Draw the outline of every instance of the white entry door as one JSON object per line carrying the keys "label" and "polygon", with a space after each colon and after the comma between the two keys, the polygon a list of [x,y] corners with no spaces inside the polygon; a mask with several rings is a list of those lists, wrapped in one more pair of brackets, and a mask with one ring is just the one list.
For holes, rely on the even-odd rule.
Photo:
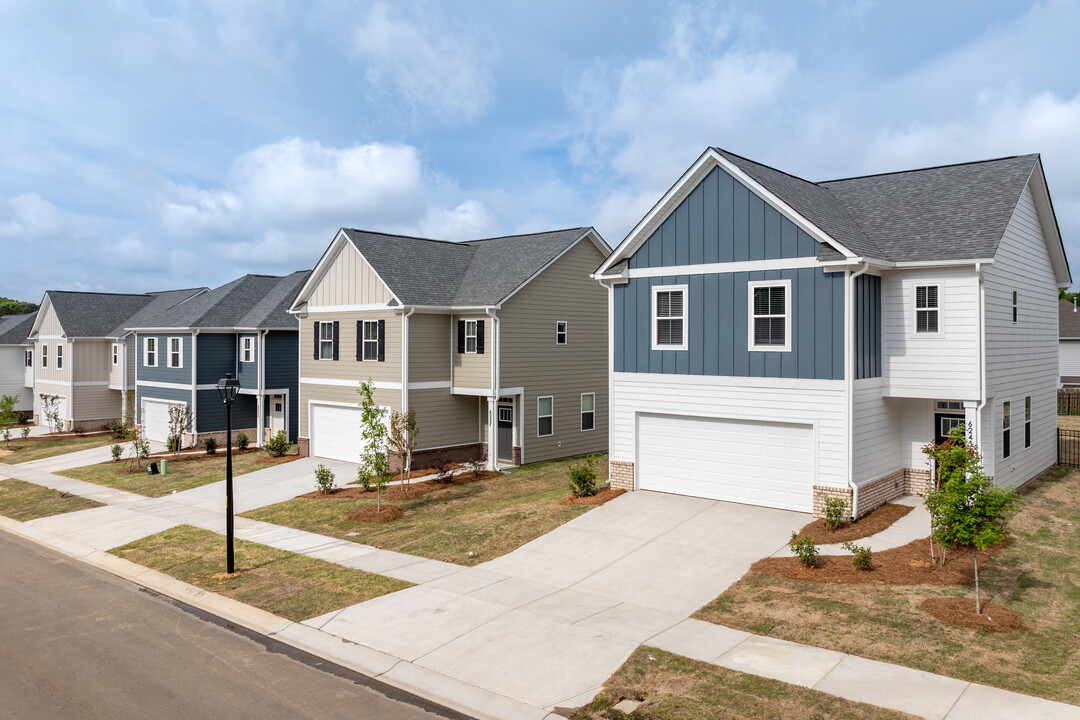
{"label": "white entry door", "polygon": [[285,430],[285,395],[272,395],[270,398],[270,421],[269,426],[271,435],[273,436],[280,432]]}
{"label": "white entry door", "polygon": [[807,512],[812,511],[812,494],[814,477],[813,430],[811,425],[642,414],[637,419],[638,446],[636,467],[640,489],[653,490]]}
{"label": "white entry door", "polygon": [[167,441],[169,432],[169,409],[171,402],[143,399],[142,422],[145,435],[145,439],[163,443]]}

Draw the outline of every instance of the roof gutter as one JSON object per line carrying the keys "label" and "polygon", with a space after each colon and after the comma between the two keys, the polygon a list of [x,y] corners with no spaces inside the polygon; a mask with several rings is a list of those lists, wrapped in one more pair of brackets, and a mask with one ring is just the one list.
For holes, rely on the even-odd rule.
{"label": "roof gutter", "polygon": [[855,279],[869,270],[870,262],[864,262],[861,268],[854,272],[848,271],[845,310],[845,345],[847,350],[845,361],[845,370],[847,389],[847,457],[847,482],[852,491],[851,514],[852,522],[858,517],[858,486],[854,480],[854,441],[853,436],[855,353],[854,331],[855,327],[854,316],[854,301]]}

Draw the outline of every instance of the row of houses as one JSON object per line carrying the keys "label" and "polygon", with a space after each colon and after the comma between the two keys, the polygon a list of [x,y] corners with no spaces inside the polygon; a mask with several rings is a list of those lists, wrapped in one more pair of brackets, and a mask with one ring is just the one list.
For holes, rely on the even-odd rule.
{"label": "row of houses", "polygon": [[[258,440],[282,429],[310,455],[349,460],[359,457],[358,384],[372,378],[380,406],[416,409],[420,427],[418,462],[428,465],[479,458],[510,465],[609,450],[612,484],[806,511],[820,509],[826,497],[843,496],[856,516],[900,495],[923,491],[930,477],[922,446],[963,423],[982,450],[986,471],[1002,484],[1019,485],[1055,462],[1058,367],[1058,288],[1071,285],[1071,276],[1038,154],[824,182],[811,182],[717,148],[708,148],[613,251],[592,227],[455,243],[342,228],[312,270],[281,277],[250,275],[224,286],[138,295],[49,292],[22,338],[26,386],[61,397],[65,427],[88,428],[123,418],[123,390],[132,391],[147,435],[162,440],[169,405],[188,405],[195,413],[188,444],[222,431],[222,410],[212,385],[228,371],[242,380],[239,426]],[[0,343],[20,336],[20,327],[0,326]]]}

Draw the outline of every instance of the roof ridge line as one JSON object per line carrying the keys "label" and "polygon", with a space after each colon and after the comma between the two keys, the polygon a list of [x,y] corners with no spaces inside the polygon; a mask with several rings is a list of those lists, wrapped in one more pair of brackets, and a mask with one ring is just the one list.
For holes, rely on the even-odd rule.
{"label": "roof ridge line", "polygon": [[468,241],[453,241],[400,234],[354,228],[341,228],[347,232],[351,231],[355,232],[392,238],[415,240],[459,246],[464,246]]}
{"label": "roof ridge line", "polygon": [[940,169],[997,162],[1031,156],[1038,158],[1040,153],[1027,153],[1021,154],[1004,156],[980,160],[968,161],[915,168],[854,176],[818,181],[814,183],[819,185],[870,178],[921,172]]}
{"label": "roof ridge line", "polygon": [[479,238],[474,240],[464,241],[460,244],[470,244],[478,242],[485,242],[493,240],[509,239],[530,236],[580,230],[585,231],[593,226],[576,226],[570,227],[536,232],[524,233],[518,233],[509,235],[497,236],[486,238]]}
{"label": "roof ridge line", "polygon": [[815,182],[775,167],[752,159],[738,154],[717,146],[713,146],[715,150],[731,155],[740,159],[768,169],[786,176],[811,185],[819,184]]}

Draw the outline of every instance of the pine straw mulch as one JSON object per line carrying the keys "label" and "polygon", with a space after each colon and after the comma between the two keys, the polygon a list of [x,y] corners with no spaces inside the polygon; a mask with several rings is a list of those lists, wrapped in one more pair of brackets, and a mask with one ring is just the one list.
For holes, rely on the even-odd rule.
{"label": "pine straw mulch", "polygon": [[982,614],[976,614],[974,597],[927,597],[920,603],[920,607],[938,620],[959,627],[984,632],[1006,634],[1027,628],[1021,617],[1011,609],[992,603],[982,602]]}
{"label": "pine straw mulch", "polygon": [[[407,486],[401,485],[391,485],[384,487],[382,495],[383,500],[411,500],[441,489],[470,483],[502,476],[502,472],[486,470],[479,473],[461,473],[454,475],[451,481],[446,483],[436,480],[432,480],[416,483],[411,483]],[[373,484],[370,489],[365,490],[361,487],[337,487],[330,493],[324,493],[318,490],[301,495],[298,497],[312,499],[345,499],[349,498],[372,499],[377,499],[377,489]]]}
{"label": "pine straw mulch", "polygon": [[833,544],[865,538],[884,530],[913,510],[912,506],[888,503],[877,508],[853,523],[847,523],[836,531],[828,530],[824,518],[818,518],[808,524],[799,531],[798,538],[813,537],[818,544]]}
{"label": "pine straw mulch", "polygon": [[376,505],[368,505],[357,509],[347,514],[347,519],[354,522],[377,523],[386,523],[400,518],[404,515],[404,511],[399,507],[392,505],[385,505],[379,510]]}
{"label": "pine straw mulch", "polygon": [[609,487],[596,491],[595,495],[584,497],[579,497],[571,494],[557,501],[557,505],[599,506],[625,493],[626,489]]}
{"label": "pine straw mulch", "polygon": [[[428,476],[439,473],[439,468],[425,468],[409,471],[407,479],[414,479]],[[457,470],[465,466],[456,463],[449,463],[445,468],[449,470]],[[391,482],[401,481],[406,479],[406,473],[399,473],[392,478]],[[346,484],[351,485],[360,485],[359,479]]]}
{"label": "pine straw mulch", "polygon": [[[975,580],[971,547],[946,550],[946,562],[942,567],[932,562],[929,553],[929,538],[924,538],[900,547],[872,553],[873,570],[861,570],[853,567],[851,555],[831,556],[819,556],[817,568],[807,568],[798,557],[770,557],[759,560],[751,566],[750,572],[770,573],[792,579],[823,583],[871,583],[887,585],[970,585]],[[1010,544],[1010,539],[979,552],[980,564],[990,561],[999,551]],[[941,553],[941,547],[935,544],[935,551]]]}

